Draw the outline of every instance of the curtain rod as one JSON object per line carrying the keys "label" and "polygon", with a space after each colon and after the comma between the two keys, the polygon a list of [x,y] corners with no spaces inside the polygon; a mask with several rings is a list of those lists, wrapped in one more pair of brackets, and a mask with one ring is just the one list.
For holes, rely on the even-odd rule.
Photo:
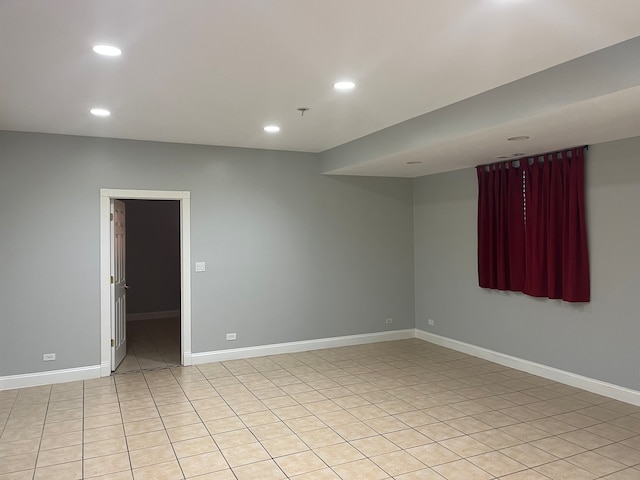
{"label": "curtain rod", "polygon": [[533,158],[556,154],[566,151],[578,148],[582,148],[588,151],[590,145],[582,145],[554,151],[549,151],[544,153],[530,154],[526,154],[519,157],[518,158],[508,159],[490,163],[477,165],[476,167],[488,167],[499,164],[504,163],[508,163],[518,161],[525,159]]}

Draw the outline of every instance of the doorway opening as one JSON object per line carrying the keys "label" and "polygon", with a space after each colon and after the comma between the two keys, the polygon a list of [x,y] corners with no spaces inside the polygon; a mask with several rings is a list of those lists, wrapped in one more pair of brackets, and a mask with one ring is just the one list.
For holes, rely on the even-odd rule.
{"label": "doorway opening", "polygon": [[[181,365],[180,347],[180,203],[176,200],[153,200],[130,199],[114,201],[117,215],[119,202],[122,202],[125,236],[125,252],[126,294],[124,300],[126,312],[126,356],[118,358],[118,337],[116,333],[116,361],[112,363],[112,369],[116,374],[176,366]],[[118,290],[118,278],[116,274],[115,289]]]}
{"label": "doorway opening", "polygon": [[[117,325],[116,320],[118,311],[116,301],[118,291],[116,287],[117,281],[112,282],[117,251],[114,246],[111,215],[115,210],[114,206],[121,202],[126,206],[127,202],[135,209],[145,203],[133,203],[142,200],[160,200],[175,209],[175,216],[179,218],[179,248],[179,264],[167,267],[177,269],[179,274],[179,284],[169,285],[168,289],[176,293],[176,298],[167,303],[164,298],[158,303],[142,297],[154,294],[148,292],[144,293],[139,282],[137,299],[138,305],[130,309],[134,322],[130,322],[133,343],[138,339],[141,352],[148,346],[149,340],[157,346],[168,347],[166,338],[179,338],[179,350],[165,351],[165,363],[184,365],[191,365],[191,323],[190,246],[190,192],[170,191],[100,189],[100,244],[101,266],[100,288],[101,304],[101,376],[110,376],[115,363],[117,346],[123,343],[120,339],[122,332],[116,332]],[[145,355],[150,358],[144,360],[146,368],[160,367],[157,356]],[[135,296],[133,292],[136,287],[132,281],[130,286],[123,282],[125,290],[131,286],[131,299]],[[158,202],[154,207],[159,207],[162,202]],[[160,308],[157,310],[149,310],[149,308]],[[135,310],[148,309],[145,312]]]}

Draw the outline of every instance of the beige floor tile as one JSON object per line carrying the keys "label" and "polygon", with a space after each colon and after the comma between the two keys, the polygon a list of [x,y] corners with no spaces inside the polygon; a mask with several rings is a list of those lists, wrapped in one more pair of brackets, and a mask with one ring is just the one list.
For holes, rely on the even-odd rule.
{"label": "beige floor tile", "polygon": [[34,480],[47,480],[56,479],[75,480],[79,480],[83,478],[82,468],[82,462],[80,461],[39,468],[35,470]]}
{"label": "beige floor tile", "polygon": [[240,418],[235,415],[231,417],[227,417],[208,421],[204,422],[207,429],[212,435],[215,434],[227,432],[242,429],[246,427]]}
{"label": "beige floor tile", "polygon": [[597,477],[596,475],[574,465],[563,460],[560,460],[542,465],[535,468],[536,471],[543,474],[553,480],[591,480]]}
{"label": "beige floor tile", "polygon": [[608,480],[637,480],[640,474],[640,470],[630,468],[612,474],[602,478]]}
{"label": "beige floor tile", "polygon": [[65,463],[82,460],[83,456],[82,454],[83,450],[82,445],[75,445],[73,446],[63,447],[61,448],[43,451],[39,452],[36,468],[38,468]]}
{"label": "beige floor tile", "polygon": [[34,474],[33,468],[28,470],[23,470],[23,471],[4,474],[0,474],[0,480],[33,480]]}
{"label": "beige floor tile", "polygon": [[266,460],[233,468],[233,471],[238,480],[279,480],[287,478],[283,472],[273,460]]}
{"label": "beige floor tile", "polygon": [[426,465],[408,453],[403,451],[398,451],[372,457],[371,460],[388,474],[393,477],[424,469]]}
{"label": "beige floor tile", "polygon": [[[341,410],[343,408],[335,402],[329,399],[326,399],[318,401],[304,404],[306,409],[310,411],[313,414],[325,413],[335,411]],[[353,409],[349,411],[353,413]]]}
{"label": "beige floor tile", "polygon": [[332,466],[357,460],[364,458],[360,452],[346,442],[338,444],[321,447],[314,449],[314,451],[327,465]]}
{"label": "beige floor tile", "polygon": [[495,429],[484,432],[480,432],[469,436],[493,449],[498,450],[523,443],[522,441],[512,436]]}
{"label": "beige floor tile", "polygon": [[400,447],[383,436],[377,436],[356,440],[349,443],[367,457],[372,457],[400,450]]}
{"label": "beige floor tile", "polygon": [[172,444],[174,450],[178,459],[182,458],[211,452],[217,451],[218,449],[212,438],[208,436],[204,437],[200,437],[181,441]]}
{"label": "beige floor tile", "polygon": [[213,435],[212,436],[219,449],[225,449],[257,442],[257,440],[250,430],[245,428],[240,430],[235,430],[231,432],[227,432]]}
{"label": "beige floor tile", "polygon": [[489,452],[473,457],[467,459],[478,467],[496,477],[500,477],[528,469],[528,467],[499,452]]}
{"label": "beige floor tile", "polygon": [[170,443],[169,438],[165,430],[156,431],[133,435],[126,437],[127,446],[129,451],[131,451],[168,444]]}
{"label": "beige floor tile", "polygon": [[325,423],[315,416],[311,415],[312,416],[301,417],[293,419],[288,420],[284,420],[284,422],[290,429],[296,433],[301,433],[309,431],[316,430],[326,427]]}
{"label": "beige floor tile", "polygon": [[131,467],[128,453],[119,453],[87,459],[84,460],[83,471],[84,477],[88,478],[96,476],[105,475],[122,471],[130,470]]}
{"label": "beige floor tile", "polygon": [[435,471],[448,480],[456,480],[460,479],[469,480],[489,480],[493,478],[490,474],[479,468],[467,460],[463,459],[433,467]]}
{"label": "beige floor tile", "polygon": [[559,437],[549,437],[536,441],[530,443],[532,445],[556,456],[559,458],[564,458],[582,453],[586,450],[573,443],[567,441]]}
{"label": "beige floor tile", "polygon": [[365,423],[379,434],[386,434],[407,429],[408,426],[404,423],[397,419],[392,416],[387,416],[383,417],[380,417],[367,420],[363,423]]}
{"label": "beige floor tile", "polygon": [[320,470],[326,467],[326,463],[314,453],[310,451],[306,451],[277,458],[275,460],[278,465],[286,475],[290,477]]}
{"label": "beige floor tile", "polygon": [[148,406],[150,407],[139,408],[131,410],[123,410],[122,414],[122,418],[124,423],[129,423],[146,420],[159,418],[160,416],[156,407],[154,406]]}
{"label": "beige floor tile", "polygon": [[623,444],[614,444],[595,449],[594,452],[621,463],[627,466],[635,466],[640,465],[640,450],[633,448],[631,448]]}
{"label": "beige floor tile", "polygon": [[84,418],[102,415],[115,414],[120,412],[120,405],[117,401],[112,403],[103,404],[97,405],[84,405]]}
{"label": "beige floor tile", "polygon": [[189,412],[175,415],[163,416],[162,421],[167,429],[188,425],[198,424],[202,423],[200,417],[194,412]]}
{"label": "beige floor tile", "polygon": [[431,467],[460,459],[459,455],[441,445],[433,442],[432,444],[424,445],[406,450],[406,451],[425,465]]}
{"label": "beige floor tile", "polygon": [[8,456],[32,453],[37,453],[40,445],[40,439],[36,438],[32,439],[20,440],[9,442],[0,442],[0,458]]}
{"label": "beige floor tile", "polygon": [[530,442],[534,441],[550,436],[549,433],[526,423],[521,423],[499,428],[501,431],[517,438],[525,442]]}
{"label": "beige floor tile", "polygon": [[547,477],[539,473],[534,470],[525,470],[525,471],[512,474],[502,477],[501,480],[548,480],[549,477]]}
{"label": "beige floor tile", "polygon": [[[187,413],[191,413],[195,411],[192,405],[187,401],[185,396],[185,401],[178,403],[170,403],[162,405],[157,406],[157,411],[162,417],[180,414]],[[156,405],[158,405],[157,400],[156,401]]]}
{"label": "beige floor tile", "polygon": [[432,443],[431,439],[414,429],[405,429],[407,430],[402,430],[385,434],[384,437],[403,449],[407,449]]}
{"label": "beige floor tile", "polygon": [[430,468],[423,469],[392,477],[396,480],[446,480],[442,476]]}
{"label": "beige floor tile", "polygon": [[327,412],[318,414],[317,417],[319,419],[327,425],[333,427],[340,425],[350,424],[358,421],[358,419],[345,410],[336,410],[338,411]]}
{"label": "beige floor tile", "polygon": [[621,427],[607,423],[600,423],[584,429],[588,432],[594,433],[608,439],[614,442],[620,442],[629,438],[636,436],[636,433]]}
{"label": "beige floor tile", "polygon": [[122,436],[111,439],[84,444],[84,449],[83,456],[85,459],[108,455],[125,452],[127,452],[127,442],[123,436]]}
{"label": "beige floor tile", "polygon": [[458,437],[464,435],[464,433],[459,431],[448,425],[446,423],[438,422],[439,423],[430,424],[420,427],[416,427],[416,430],[428,437],[434,441],[441,441],[452,438]]}
{"label": "beige floor tile", "polygon": [[188,425],[167,429],[167,433],[171,442],[177,442],[194,438],[209,436],[209,433],[204,424],[200,423],[198,424],[194,424]]}
{"label": "beige floor tile", "polygon": [[133,480],[133,471],[129,470],[113,473],[102,476],[92,477],[91,480]]}
{"label": "beige floor tile", "polygon": [[559,437],[584,448],[588,450],[596,449],[608,445],[612,443],[612,441],[600,436],[584,430],[574,430],[576,431],[569,432],[559,435]]}
{"label": "beige floor tile", "polygon": [[290,435],[294,432],[290,429],[283,422],[279,421],[278,422],[262,425],[255,426],[250,428],[250,430],[259,441],[269,440],[277,437]]}
{"label": "beige floor tile", "polygon": [[220,419],[230,417],[236,417],[235,412],[231,408],[226,405],[216,407],[212,408],[200,409],[196,407],[196,411],[201,419],[202,421],[206,422]]}
{"label": "beige floor tile", "polygon": [[[203,480],[260,479],[335,480],[339,478],[449,480],[494,477],[504,480],[531,480],[600,478],[614,480],[640,479],[640,408],[413,339],[195,366],[159,369],[116,375],[108,378],[0,392],[0,473],[0,480],[27,478],[81,478],[80,451],[85,459],[85,476],[113,480],[191,478]],[[167,343],[136,340],[134,355],[126,360],[131,368],[162,363]],[[172,341],[174,352],[166,354],[179,362],[179,342]]]}
{"label": "beige floor tile", "polygon": [[189,478],[189,480],[237,480],[236,476],[231,469],[222,470],[206,474],[194,476]]}
{"label": "beige floor tile", "polygon": [[378,434],[377,432],[363,422],[358,421],[358,422],[342,425],[333,426],[333,430],[346,440],[351,441],[359,439],[368,437],[377,436]]}
{"label": "beige floor tile", "polygon": [[150,419],[124,423],[124,429],[127,436],[128,436],[166,429],[161,419],[159,417]]}
{"label": "beige floor tile", "polygon": [[0,459],[0,474],[4,474],[16,472],[23,470],[32,469],[36,466],[37,452],[33,452],[29,453],[9,456]]}
{"label": "beige floor tile", "polygon": [[129,454],[132,469],[138,468],[161,463],[169,462],[176,459],[174,451],[170,444],[166,444],[157,446],[130,451]]}
{"label": "beige floor tile", "polygon": [[530,444],[523,444],[510,447],[501,450],[502,453],[519,462],[531,468],[547,463],[552,462],[558,459],[555,455],[549,453]]}
{"label": "beige floor tile", "polygon": [[179,461],[184,473],[187,478],[223,470],[230,468],[222,454],[218,451],[214,451],[182,458]]}
{"label": "beige floor tile", "polygon": [[301,433],[297,435],[311,448],[319,448],[344,442],[344,439],[341,437],[332,429],[326,427],[319,429]]}
{"label": "beige floor tile", "polygon": [[177,461],[172,461],[135,469],[133,470],[134,480],[182,480],[184,477],[181,468]]}
{"label": "beige floor tile", "polygon": [[348,463],[334,466],[333,469],[343,480],[379,480],[388,478],[388,474],[369,459],[363,459]]}
{"label": "beige floor tile", "polygon": [[78,419],[82,418],[83,414],[82,410],[78,409],[71,409],[67,410],[53,411],[47,413],[45,421],[48,423],[53,423],[63,421]]}
{"label": "beige floor tile", "polygon": [[[56,436],[45,437],[41,439],[40,446],[40,451],[46,450],[65,447],[75,445],[81,445],[83,441],[83,432],[78,431]],[[87,440],[86,431],[84,437],[86,442]]]}
{"label": "beige floor tile", "polygon": [[123,425],[119,424],[120,425],[114,425],[92,429],[84,431],[84,442],[88,443],[106,440],[120,437],[124,437],[125,431]]}
{"label": "beige floor tile", "polygon": [[232,468],[269,459],[270,456],[260,443],[252,443],[224,449],[220,450],[227,462]]}
{"label": "beige floor tile", "polygon": [[284,456],[309,450],[309,447],[296,435],[289,435],[285,436],[279,437],[273,439],[262,441],[262,445],[273,458]]}
{"label": "beige floor tile", "polygon": [[486,453],[492,450],[490,447],[476,440],[470,436],[457,437],[439,442],[440,445],[455,453],[461,457],[468,457]]}
{"label": "beige floor tile", "polygon": [[323,469],[294,476],[289,478],[295,480],[342,480],[332,469],[328,468],[323,468]]}
{"label": "beige floor tile", "polygon": [[35,426],[21,428],[11,429],[5,427],[4,431],[0,437],[0,441],[7,442],[27,439],[34,438],[41,438],[43,430],[43,425]]}
{"label": "beige floor tile", "polygon": [[593,452],[586,452],[564,459],[570,463],[576,465],[598,476],[604,476],[624,469],[625,465]]}

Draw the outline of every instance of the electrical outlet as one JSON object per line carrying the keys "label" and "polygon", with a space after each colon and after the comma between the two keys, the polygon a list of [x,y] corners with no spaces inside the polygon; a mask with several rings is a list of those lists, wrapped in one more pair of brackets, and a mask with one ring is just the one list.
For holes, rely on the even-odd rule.
{"label": "electrical outlet", "polygon": [[231,341],[236,340],[236,333],[227,333],[226,335],[226,339],[227,341]]}
{"label": "electrical outlet", "polygon": [[43,361],[55,361],[56,357],[56,355],[55,353],[52,353],[48,354],[44,354],[43,357]]}
{"label": "electrical outlet", "polygon": [[385,320],[386,324],[391,324],[393,323],[393,319],[392,318],[388,318]]}
{"label": "electrical outlet", "polygon": [[435,324],[434,320],[433,320],[429,318],[428,321],[428,325],[430,326],[434,326]]}

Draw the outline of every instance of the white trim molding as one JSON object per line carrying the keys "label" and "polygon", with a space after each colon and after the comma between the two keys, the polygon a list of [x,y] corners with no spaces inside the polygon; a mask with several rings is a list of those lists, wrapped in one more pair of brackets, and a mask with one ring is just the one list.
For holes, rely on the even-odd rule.
{"label": "white trim molding", "polygon": [[0,391],[4,390],[29,387],[83,380],[98,378],[101,376],[101,365],[90,366],[24,374],[15,375],[0,377]]}
{"label": "white trim molding", "polygon": [[257,357],[288,353],[294,353],[329,348],[366,344],[387,341],[407,339],[414,337],[414,329],[407,329],[385,332],[381,332],[335,337],[256,346],[197,353],[192,354],[193,364],[199,364]]}
{"label": "white trim molding", "polygon": [[137,190],[100,188],[100,326],[100,353],[101,357],[100,370],[101,376],[109,376],[111,372],[111,299],[109,278],[111,274],[110,204],[112,199],[175,200],[180,201],[181,304],[180,314],[181,322],[181,353],[182,365],[186,366],[191,365],[191,299],[190,210],[190,191]]}
{"label": "white trim molding", "polygon": [[535,375],[624,402],[640,406],[640,391],[638,391],[577,374],[491,350],[417,329],[415,329],[415,337],[425,341],[484,359],[502,365],[513,368]]}
{"label": "white trim molding", "polygon": [[180,316],[180,310],[178,309],[176,310],[172,310],[151,312],[133,313],[126,316],[127,321],[153,320],[171,318],[175,318]]}

